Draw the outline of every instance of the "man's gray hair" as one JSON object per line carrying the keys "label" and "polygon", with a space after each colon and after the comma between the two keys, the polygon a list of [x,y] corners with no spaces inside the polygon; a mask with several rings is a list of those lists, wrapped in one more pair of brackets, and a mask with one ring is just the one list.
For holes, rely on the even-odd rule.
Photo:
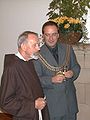
{"label": "man's gray hair", "polygon": [[38,34],[34,32],[30,31],[26,31],[22,33],[18,38],[17,44],[18,48],[20,48],[22,43],[26,42],[27,39],[29,34],[33,34],[37,36],[38,36]]}

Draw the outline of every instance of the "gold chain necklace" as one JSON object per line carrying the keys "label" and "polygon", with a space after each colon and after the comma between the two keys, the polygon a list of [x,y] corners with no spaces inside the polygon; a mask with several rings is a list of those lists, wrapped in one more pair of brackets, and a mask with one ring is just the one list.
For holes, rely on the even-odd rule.
{"label": "gold chain necklace", "polygon": [[67,45],[66,51],[66,55],[64,63],[62,65],[58,67],[50,65],[46,60],[40,53],[39,51],[37,54],[39,59],[46,67],[48,69],[52,71],[57,73],[58,74],[59,73],[60,75],[63,71],[64,73],[64,70],[68,69],[66,67],[68,66],[70,59],[70,45]]}

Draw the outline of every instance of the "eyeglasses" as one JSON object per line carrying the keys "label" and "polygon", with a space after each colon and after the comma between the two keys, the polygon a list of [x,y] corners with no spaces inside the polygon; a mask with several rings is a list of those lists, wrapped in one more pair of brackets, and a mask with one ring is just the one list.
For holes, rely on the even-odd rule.
{"label": "eyeglasses", "polygon": [[48,37],[57,37],[58,33],[50,33],[52,34],[48,33],[44,33],[45,36]]}

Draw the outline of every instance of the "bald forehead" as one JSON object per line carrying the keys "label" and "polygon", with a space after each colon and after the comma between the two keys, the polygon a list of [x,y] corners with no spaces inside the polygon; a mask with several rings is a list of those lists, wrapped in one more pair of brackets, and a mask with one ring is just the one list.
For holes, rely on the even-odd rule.
{"label": "bald forehead", "polygon": [[38,39],[38,35],[34,34],[28,34],[28,38],[29,40]]}

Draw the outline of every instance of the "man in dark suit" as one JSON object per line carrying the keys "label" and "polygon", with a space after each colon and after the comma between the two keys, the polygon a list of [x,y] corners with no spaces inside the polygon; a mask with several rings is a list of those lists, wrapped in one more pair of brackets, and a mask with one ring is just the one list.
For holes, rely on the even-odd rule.
{"label": "man in dark suit", "polygon": [[40,81],[38,77],[34,68],[33,61],[33,60],[35,57],[35,55],[34,54],[40,50],[40,48],[38,44],[38,34],[30,31],[25,31],[19,36],[18,41],[18,53],[16,54],[7,54],[5,55],[4,66],[3,75],[2,75],[0,91],[0,107],[2,110],[2,111],[10,114],[13,116],[13,120],[49,120],[49,119],[46,102],[44,98],[43,91],[41,86]]}
{"label": "man in dark suit", "polygon": [[76,59],[76,57],[72,47],[70,45],[62,44],[62,43],[58,41],[59,37],[59,29],[56,23],[52,21],[48,21],[43,25],[42,29],[43,39],[45,43],[44,44],[41,48],[40,51],[39,55],[38,53],[39,59],[36,61],[34,61],[35,67],[41,83],[45,94],[47,99],[47,102],[49,110],[50,116],[50,120],[75,120],[77,119],[77,115],[78,109],[76,95],[76,89],[74,85],[74,81],[76,80],[79,75],[80,71],[80,67]]}

